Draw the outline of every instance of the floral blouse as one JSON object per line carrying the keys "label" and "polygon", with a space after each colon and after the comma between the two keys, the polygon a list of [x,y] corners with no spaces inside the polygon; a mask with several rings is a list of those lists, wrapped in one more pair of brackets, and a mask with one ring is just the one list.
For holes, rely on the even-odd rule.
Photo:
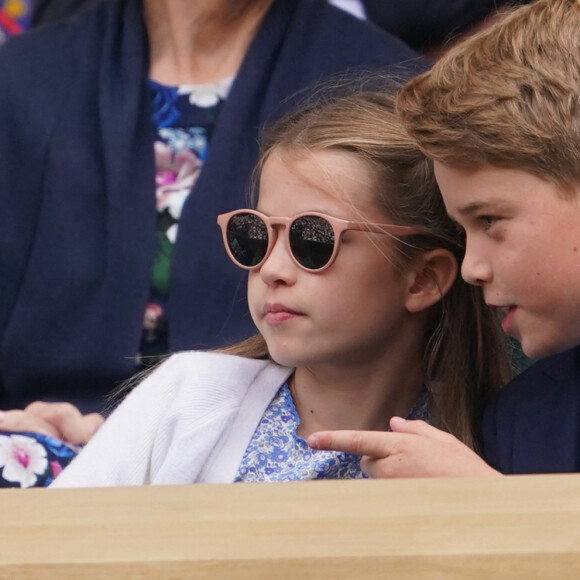
{"label": "floral blouse", "polygon": [[70,462],[77,455],[78,449],[68,445],[57,439],[36,433],[0,431],[0,488],[13,487],[44,487],[50,485],[54,479]]}
{"label": "floral blouse", "polygon": [[[342,452],[311,449],[304,439],[300,438],[296,432],[300,419],[295,408],[288,384],[285,384],[272,401],[263,416],[244,455],[235,480],[237,482],[282,481],[326,479],[347,479],[366,478],[360,467],[360,456]],[[429,419],[429,398],[426,391],[409,412],[406,419]]]}
{"label": "floral blouse", "polygon": [[219,113],[231,87],[234,77],[229,77],[218,83],[202,85],[165,86],[150,80],[153,120],[157,128],[157,138],[154,144],[156,171],[157,247],[152,274],[149,299],[144,317],[138,368],[147,363],[151,356],[154,360],[168,352],[168,322],[166,313],[170,287],[170,276],[174,245],[178,237],[179,220],[185,203],[199,176],[209,150],[209,145]]}
{"label": "floral blouse", "polygon": [[[339,452],[312,449],[296,433],[300,420],[296,411],[288,385],[286,383],[269,405],[246,450],[235,480],[236,482],[305,480],[314,479],[352,479],[365,477],[360,468],[360,456]],[[47,487],[78,453],[79,448],[50,437],[35,433],[0,431],[0,488],[15,487]],[[407,415],[407,419],[429,419],[429,398],[426,392]]]}

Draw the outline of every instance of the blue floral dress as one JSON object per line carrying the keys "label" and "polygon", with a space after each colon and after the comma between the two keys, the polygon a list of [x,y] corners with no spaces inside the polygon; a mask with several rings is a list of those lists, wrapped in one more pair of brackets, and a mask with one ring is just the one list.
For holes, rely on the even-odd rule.
{"label": "blue floral dress", "polygon": [[[360,456],[341,452],[311,449],[304,439],[300,438],[296,433],[300,420],[294,405],[288,384],[285,384],[272,401],[263,416],[246,450],[235,479],[236,482],[288,481],[301,480],[330,479],[347,479],[366,478],[360,467]],[[429,420],[429,397],[426,390],[407,415],[406,419],[418,419]]]}

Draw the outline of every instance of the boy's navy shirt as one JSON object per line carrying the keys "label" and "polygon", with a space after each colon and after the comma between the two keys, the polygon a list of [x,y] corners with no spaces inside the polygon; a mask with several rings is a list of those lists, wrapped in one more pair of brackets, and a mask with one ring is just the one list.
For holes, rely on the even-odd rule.
{"label": "boy's navy shirt", "polygon": [[580,471],[580,346],[573,349],[540,360],[516,377],[493,397],[485,412],[483,424],[483,455],[490,465],[505,474],[560,473]]}

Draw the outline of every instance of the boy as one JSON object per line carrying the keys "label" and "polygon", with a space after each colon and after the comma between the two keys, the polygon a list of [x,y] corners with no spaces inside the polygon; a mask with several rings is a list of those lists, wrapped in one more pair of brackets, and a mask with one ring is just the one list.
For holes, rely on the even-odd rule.
{"label": "boy", "polygon": [[[461,273],[467,281],[481,287],[489,307],[501,310],[503,330],[519,341],[526,356],[543,359],[514,380],[487,407],[483,428],[483,455],[490,464],[503,473],[580,472],[580,10],[580,0],[540,0],[515,10],[499,24],[451,49],[430,71],[409,82],[400,93],[398,107],[405,125],[426,155],[434,160],[435,173],[448,212],[466,232],[466,253]],[[311,442],[315,447],[338,448],[370,456],[363,460],[368,473],[375,476],[450,475],[498,475],[455,440],[425,424],[394,419],[392,425],[394,433],[316,433]]]}

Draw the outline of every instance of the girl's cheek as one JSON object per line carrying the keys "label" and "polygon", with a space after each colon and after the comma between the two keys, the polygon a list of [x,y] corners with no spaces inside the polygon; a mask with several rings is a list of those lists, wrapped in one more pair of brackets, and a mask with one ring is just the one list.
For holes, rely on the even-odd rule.
{"label": "girl's cheek", "polygon": [[260,284],[261,282],[257,271],[250,272],[248,277],[247,292],[248,305],[252,318],[256,323],[256,318],[255,314],[258,307],[258,303],[260,299]]}

